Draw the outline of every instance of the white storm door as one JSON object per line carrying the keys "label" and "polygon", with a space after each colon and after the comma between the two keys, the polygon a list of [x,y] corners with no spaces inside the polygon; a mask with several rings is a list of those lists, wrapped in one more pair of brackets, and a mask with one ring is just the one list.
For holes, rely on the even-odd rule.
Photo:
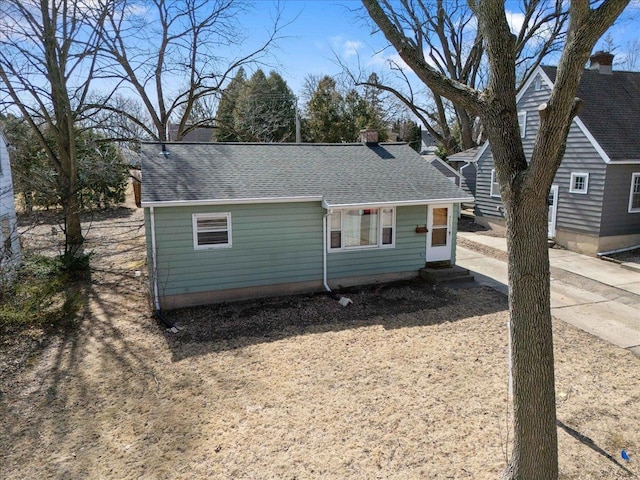
{"label": "white storm door", "polygon": [[447,205],[429,205],[427,214],[426,262],[445,261],[451,259],[452,233],[452,217],[453,205],[449,204]]}
{"label": "white storm door", "polygon": [[552,185],[550,191],[548,199],[548,238],[554,238],[556,233],[556,218],[557,214],[558,192],[558,185]]}

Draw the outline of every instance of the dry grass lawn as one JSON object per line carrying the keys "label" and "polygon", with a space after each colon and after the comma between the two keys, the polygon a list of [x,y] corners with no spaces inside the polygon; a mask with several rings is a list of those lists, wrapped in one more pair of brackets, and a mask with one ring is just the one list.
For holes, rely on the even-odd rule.
{"label": "dry grass lawn", "polygon": [[[4,375],[0,391],[0,478],[7,479],[435,479],[498,479],[511,447],[507,391],[506,298],[487,288],[445,291],[412,282],[349,292],[354,304],[344,308],[325,295],[299,296],[172,312],[172,317],[183,329],[177,334],[166,332],[150,317],[144,284],[132,276],[145,260],[140,211],[121,210],[117,216],[94,222],[89,247],[96,251],[91,281],[86,286],[87,305],[76,332],[48,332],[38,351],[27,356],[11,376]],[[637,479],[640,473],[640,359],[564,323],[554,322],[561,479]],[[50,226],[44,226],[26,239],[35,246],[40,231],[50,233]],[[619,459],[622,447],[633,457],[628,464]],[[3,367],[12,361],[1,350]]]}

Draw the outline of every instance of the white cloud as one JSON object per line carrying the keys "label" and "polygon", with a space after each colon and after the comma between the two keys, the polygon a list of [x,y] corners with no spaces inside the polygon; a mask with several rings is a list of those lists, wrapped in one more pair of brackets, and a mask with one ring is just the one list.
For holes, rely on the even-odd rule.
{"label": "white cloud", "polygon": [[509,25],[511,32],[517,35],[521,30],[525,20],[525,17],[522,13],[506,11],[507,21]]}
{"label": "white cloud", "polygon": [[346,59],[354,57],[358,55],[360,51],[365,45],[362,41],[346,39],[342,36],[334,36],[329,39],[329,43],[331,47],[331,49],[342,57]]}
{"label": "white cloud", "polygon": [[344,42],[342,50],[344,58],[349,58],[357,55],[359,50],[364,46],[364,42],[349,40]]}

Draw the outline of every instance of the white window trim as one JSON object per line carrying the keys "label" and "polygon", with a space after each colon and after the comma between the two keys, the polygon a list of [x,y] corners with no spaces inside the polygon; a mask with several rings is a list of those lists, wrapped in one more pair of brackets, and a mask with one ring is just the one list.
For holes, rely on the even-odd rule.
{"label": "white window trim", "polygon": [[640,208],[632,208],[634,191],[634,184],[636,180],[636,178],[640,178],[640,172],[633,172],[632,175],[630,189],[629,198],[628,209],[628,213],[640,213]]}
{"label": "white window trim", "polygon": [[[499,184],[497,178],[497,173],[495,169],[491,169],[490,188],[490,197],[497,198],[501,198],[501,195],[499,189]],[[494,184],[498,186],[498,191],[494,193]]]}
{"label": "white window trim", "polygon": [[[339,211],[341,214],[341,246],[336,248],[331,248],[331,228],[327,228],[327,251],[330,252],[359,251],[363,250],[380,249],[395,248],[396,242],[396,218],[397,208],[393,206],[388,206],[384,207],[371,207],[378,210],[378,241],[376,245],[352,246],[348,247],[344,246],[345,235],[344,235],[346,216],[344,212],[351,210],[362,209],[360,208],[352,208],[336,209],[333,211]],[[382,244],[383,239],[382,209],[392,209],[392,236],[390,244]],[[330,226],[331,219],[327,220]]]}
{"label": "white window trim", "polygon": [[[192,214],[192,224],[193,244],[194,250],[203,250],[227,248],[232,248],[232,237],[231,214],[230,212],[222,212],[220,213],[202,213]],[[223,244],[203,245],[198,245],[198,238],[197,219],[211,219],[213,218],[225,218],[227,223],[228,242]]]}
{"label": "white window trim", "polygon": [[534,87],[534,91],[541,91],[542,89],[542,80],[538,75],[535,80]]}
{"label": "white window trim", "polygon": [[[521,111],[523,112],[518,112],[518,122],[520,129],[521,138],[523,138],[526,136],[527,118],[527,112],[525,111]],[[522,122],[521,120],[522,117]]]}
{"label": "white window trim", "polygon": [[[589,176],[589,172],[571,172],[569,193],[582,194],[587,194],[588,192]],[[579,190],[574,188],[574,182],[577,177],[585,177],[584,186],[584,190]]]}

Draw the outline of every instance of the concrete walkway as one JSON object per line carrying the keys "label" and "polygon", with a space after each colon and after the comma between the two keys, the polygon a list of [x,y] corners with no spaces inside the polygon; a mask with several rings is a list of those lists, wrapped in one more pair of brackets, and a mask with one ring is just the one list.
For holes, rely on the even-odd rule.
{"label": "concrete walkway", "polygon": [[[627,349],[640,356],[640,270],[623,268],[618,264],[560,249],[550,249],[550,263],[552,268],[551,289],[551,304],[553,316],[620,347]],[[472,272],[478,282],[508,295],[507,264],[477,251],[457,245],[456,263]],[[506,252],[506,240],[502,238],[468,232],[458,232],[458,236],[474,244]]]}

